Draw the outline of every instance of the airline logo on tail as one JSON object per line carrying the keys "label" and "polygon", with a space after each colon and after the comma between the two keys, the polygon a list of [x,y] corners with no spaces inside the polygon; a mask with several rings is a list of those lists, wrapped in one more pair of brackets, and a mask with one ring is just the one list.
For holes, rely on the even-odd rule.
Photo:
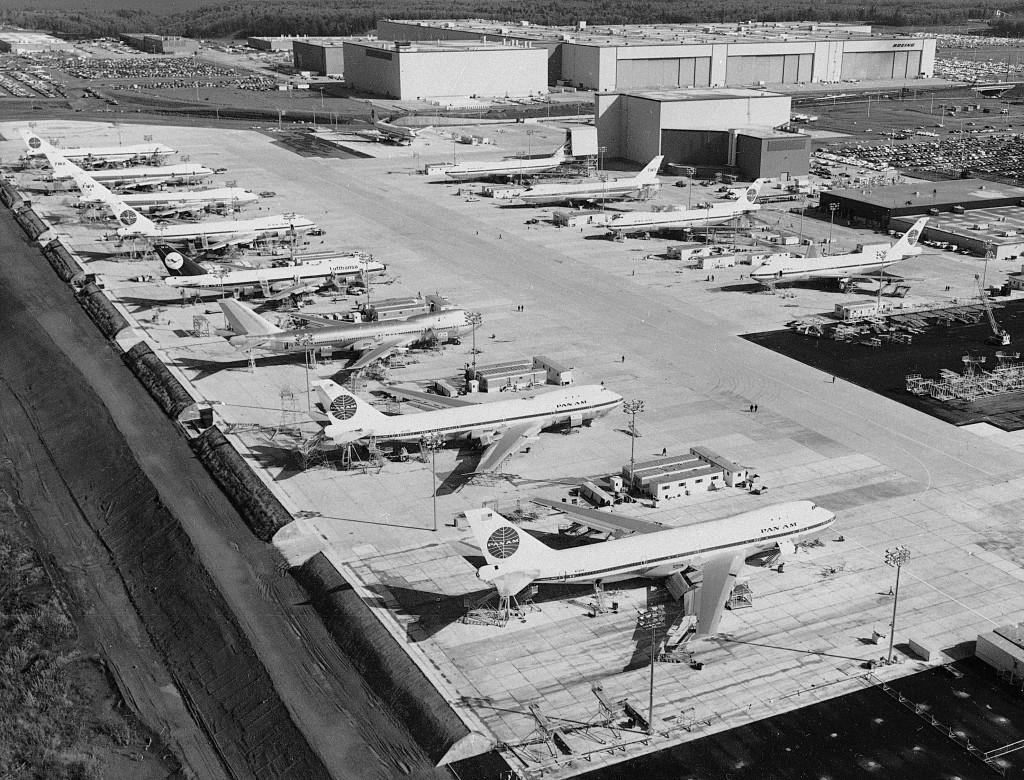
{"label": "airline logo on tail", "polygon": [[355,398],[349,395],[340,395],[331,401],[328,408],[331,416],[338,420],[346,420],[352,418],[357,412],[358,406]]}
{"label": "airline logo on tail", "polygon": [[916,221],[907,231],[885,254],[885,260],[889,262],[896,262],[911,254],[915,254],[914,248],[917,244],[930,217],[924,217]]}
{"label": "airline logo on tail", "polygon": [[137,222],[138,216],[132,209],[127,209],[118,214],[118,220],[124,225],[129,227],[133,225]]}
{"label": "airline logo on tail", "polygon": [[28,137],[28,146],[32,149],[37,149],[42,148],[43,144],[42,140],[37,137],[33,135]]}
{"label": "airline logo on tail", "polygon": [[516,553],[520,545],[520,539],[519,532],[514,528],[507,526],[500,526],[488,536],[486,543],[486,551],[495,558],[503,560],[509,558]]}
{"label": "airline logo on tail", "polygon": [[167,268],[173,271],[181,269],[184,264],[184,258],[182,254],[173,250],[162,257],[162,261]]}

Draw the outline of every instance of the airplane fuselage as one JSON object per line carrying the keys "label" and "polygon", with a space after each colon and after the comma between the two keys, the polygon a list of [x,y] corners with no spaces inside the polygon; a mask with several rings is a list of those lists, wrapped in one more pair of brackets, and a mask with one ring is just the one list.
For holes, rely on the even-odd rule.
{"label": "airplane fuselage", "polygon": [[[257,201],[259,196],[250,191],[238,188],[214,188],[200,191],[160,192],[121,195],[120,200],[127,205],[139,211],[146,212],[157,211],[161,212],[184,211],[224,205],[239,206]],[[79,198],[81,203],[102,204],[106,203],[106,198],[96,196],[90,197],[83,197]]]}
{"label": "airplane fuselage", "polygon": [[[390,417],[375,422],[372,429],[364,431],[362,438],[374,437],[379,441],[418,441],[426,434],[438,434],[448,439],[466,436],[479,439],[497,429],[519,423],[541,422],[543,428],[571,421],[573,418],[590,419],[601,418],[621,403],[622,397],[602,386],[580,386],[535,396]],[[335,426],[343,436],[346,429],[334,424],[325,429],[326,435],[330,437]]]}
{"label": "airplane fuselage", "polygon": [[762,284],[770,286],[792,282],[808,281],[814,279],[846,279],[850,277],[881,271],[899,261],[895,259],[885,260],[884,253],[868,252],[810,258],[802,257],[775,257],[750,273],[750,278]]}
{"label": "airplane fuselage", "polygon": [[[161,144],[153,145],[140,145],[109,147],[75,148],[66,148],[54,150],[64,158],[76,163],[93,161],[114,163],[121,162],[130,162],[134,160],[160,158],[176,154],[175,150]],[[30,156],[41,156],[45,153],[40,149],[31,149]]]}
{"label": "airplane fuselage", "polygon": [[[114,186],[121,184],[142,185],[152,183],[189,183],[208,179],[214,175],[214,171],[204,166],[188,164],[179,164],[166,166],[141,166],[130,168],[109,169],[89,171],[89,177],[105,185]],[[57,178],[70,178],[70,176],[54,177]]]}
{"label": "airplane fuselage", "polygon": [[304,217],[290,217],[286,215],[279,215],[245,220],[228,220],[197,225],[179,225],[157,226],[149,231],[130,227],[118,229],[118,235],[127,238],[136,236],[164,242],[173,245],[181,245],[193,242],[208,244],[222,242],[230,243],[291,234],[303,234],[314,228],[316,224]]}
{"label": "airplane fuselage", "polygon": [[468,313],[462,310],[448,310],[417,315],[404,320],[389,322],[351,323],[334,326],[312,326],[265,335],[254,335],[247,337],[250,341],[257,342],[261,348],[281,352],[300,352],[327,346],[356,351],[371,349],[380,341],[396,337],[415,337],[414,343],[423,343],[435,340],[443,342],[458,340],[461,336],[472,332],[475,326],[469,320]]}
{"label": "airplane fuselage", "polygon": [[795,501],[758,509],[732,517],[645,534],[638,534],[597,544],[548,552],[514,564],[496,564],[483,567],[477,572],[480,578],[488,582],[529,569],[534,583],[608,583],[637,577],[662,578],[691,567],[697,568],[710,558],[729,553],[749,555],[819,534],[835,522],[835,514],[808,501]]}
{"label": "airplane fuselage", "polygon": [[370,261],[354,255],[345,257],[313,260],[294,265],[254,269],[226,270],[222,273],[211,273],[188,276],[167,276],[164,281],[168,286],[182,288],[219,290],[224,289],[231,290],[239,288],[258,288],[265,284],[291,283],[323,281],[336,277],[377,273],[385,271],[387,266],[376,261]]}
{"label": "airplane fuselage", "polygon": [[537,159],[529,158],[506,160],[495,162],[461,163],[445,170],[443,174],[454,180],[469,180],[499,177],[516,177],[549,170],[559,167],[564,160],[561,156]]}
{"label": "airplane fuselage", "polygon": [[[584,200],[597,201],[628,199],[636,199],[659,190],[660,183],[641,184],[631,180],[610,182],[606,185],[600,182],[588,182],[576,184],[555,184],[539,185],[506,197],[496,192],[494,198],[499,199],[509,199],[527,203],[550,204],[571,202]],[[514,189],[509,193],[516,193]]]}

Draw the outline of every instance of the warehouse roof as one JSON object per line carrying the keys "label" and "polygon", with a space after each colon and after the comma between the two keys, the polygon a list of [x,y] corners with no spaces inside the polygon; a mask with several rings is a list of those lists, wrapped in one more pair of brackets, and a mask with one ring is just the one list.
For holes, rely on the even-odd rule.
{"label": "warehouse roof", "polygon": [[869,188],[851,188],[827,190],[823,195],[850,200],[883,208],[903,207],[918,208],[923,212],[934,206],[950,203],[974,203],[1010,199],[1024,199],[1024,188],[980,179],[960,179],[956,180],[930,182],[922,181],[908,184]]}
{"label": "warehouse roof", "polygon": [[411,52],[441,52],[445,53],[483,50],[492,51],[500,50],[509,51],[533,50],[528,41],[525,45],[510,45],[497,41],[491,42],[464,40],[421,41],[407,42],[401,41],[359,40],[350,40],[345,42],[365,47],[392,52],[406,53]]}
{"label": "warehouse roof", "polygon": [[779,93],[756,89],[740,88],[684,88],[682,89],[634,90],[620,92],[619,94],[660,102],[672,102],[722,100],[760,98],[767,97],[786,97]]}

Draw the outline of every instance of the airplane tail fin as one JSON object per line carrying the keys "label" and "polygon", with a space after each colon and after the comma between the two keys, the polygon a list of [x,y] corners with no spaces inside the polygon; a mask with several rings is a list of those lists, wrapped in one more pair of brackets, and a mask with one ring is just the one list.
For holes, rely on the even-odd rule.
{"label": "airplane tail fin", "polygon": [[330,421],[324,433],[337,444],[349,443],[373,434],[374,426],[387,419],[387,416],[355,396],[347,390],[331,380],[324,380],[315,385],[318,398]]}
{"label": "airplane tail fin", "polygon": [[637,183],[642,184],[650,184],[656,182],[658,172],[664,159],[664,155],[659,155],[652,159],[645,168],[640,171],[635,178]]}
{"label": "airplane tail fin", "polygon": [[493,565],[498,565],[515,563],[518,568],[524,562],[538,562],[552,553],[552,549],[537,539],[518,528],[501,515],[488,508],[467,510],[465,514],[476,541],[487,563]]}
{"label": "airplane tail fin", "polygon": [[156,224],[140,213],[123,202],[115,195],[111,193],[110,197],[106,201],[107,205],[113,212],[122,228],[126,234],[138,234],[156,231]]}
{"label": "airplane tail fin", "polygon": [[921,217],[885,254],[886,261],[897,261],[914,253],[914,249],[930,217]]}
{"label": "airplane tail fin", "polygon": [[154,244],[154,250],[171,277],[205,275],[209,273],[204,267],[167,244]]}
{"label": "airplane tail fin", "polygon": [[757,206],[757,199],[764,182],[762,179],[758,179],[741,195],[740,200],[742,205]]}
{"label": "airplane tail fin", "polygon": [[231,329],[239,336],[263,336],[281,332],[281,329],[254,311],[233,298],[223,298],[219,302]]}
{"label": "airplane tail fin", "polygon": [[21,134],[31,155],[38,155],[43,153],[47,150],[51,150],[54,148],[51,145],[42,139],[32,131],[27,129],[22,129]]}
{"label": "airplane tail fin", "polygon": [[78,174],[82,174],[85,172],[76,165],[65,158],[51,147],[43,147],[43,153],[53,171],[53,178],[56,180],[61,180],[73,178]]}

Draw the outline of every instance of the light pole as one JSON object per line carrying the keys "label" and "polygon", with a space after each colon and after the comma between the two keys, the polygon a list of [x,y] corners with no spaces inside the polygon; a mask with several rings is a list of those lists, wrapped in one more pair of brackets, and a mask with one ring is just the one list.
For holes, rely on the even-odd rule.
{"label": "light pole", "polygon": [[633,489],[635,458],[635,443],[636,435],[635,419],[637,414],[644,411],[644,401],[639,399],[632,399],[623,402],[623,410],[625,414],[630,415],[631,419],[630,424],[631,445],[630,466],[630,478],[627,490],[630,494]]}
{"label": "light pole", "polygon": [[476,331],[480,324],[482,324],[482,315],[478,312],[467,312],[467,320],[473,327],[471,332],[472,334],[472,366],[475,370],[476,364],[476,360],[477,350],[475,344],[475,337]]}
{"label": "light pole", "polygon": [[598,173],[600,174],[603,169],[603,159],[604,155],[608,148],[604,146],[598,146]]}
{"label": "light pole", "polygon": [[318,87],[318,89],[320,93],[320,102],[321,108],[324,108],[324,88],[322,87]]}
{"label": "light pole", "polygon": [[536,131],[535,129],[526,129],[525,133],[528,139],[528,153],[527,157],[532,159],[532,137]]}
{"label": "light pole", "polygon": [[893,611],[890,629],[890,639],[888,655],[886,663],[892,665],[892,659],[894,640],[899,589],[901,567],[910,559],[910,550],[905,546],[902,545],[886,550],[885,563],[890,566],[896,568],[897,574],[894,594]]}
{"label": "light pole", "polygon": [[656,656],[656,634],[658,627],[664,624],[665,616],[665,609],[663,605],[658,605],[639,613],[637,621],[638,628],[651,630],[651,659],[649,693],[648,725],[647,734],[653,734],[654,683]]}
{"label": "light pole", "polygon": [[436,433],[424,435],[420,439],[420,445],[421,451],[429,451],[431,455],[431,469],[433,481],[433,523],[432,532],[438,531],[437,518],[437,503],[436,452],[442,448],[444,440],[442,435]]}
{"label": "light pole", "polygon": [[829,238],[828,242],[831,247],[832,241],[832,234],[834,222],[834,216],[840,205],[836,202],[831,202],[828,207],[830,212],[830,225]]}

